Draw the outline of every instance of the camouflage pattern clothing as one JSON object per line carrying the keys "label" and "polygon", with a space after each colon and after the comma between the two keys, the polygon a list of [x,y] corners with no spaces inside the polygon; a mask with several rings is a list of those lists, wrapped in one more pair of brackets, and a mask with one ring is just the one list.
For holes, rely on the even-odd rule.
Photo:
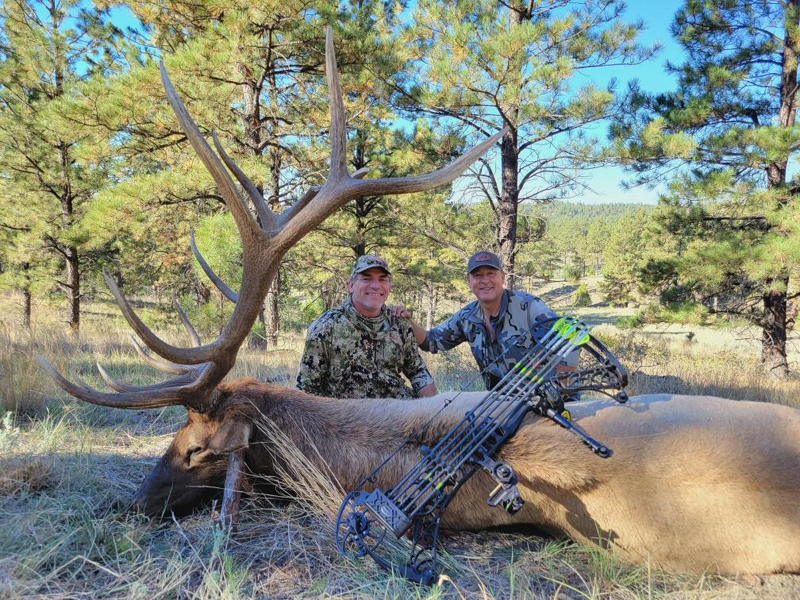
{"label": "camouflage pattern clothing", "polygon": [[[385,305],[381,310],[381,315],[373,318],[363,316],[356,310],[349,296],[343,304],[328,311],[310,325],[297,379],[297,387],[309,393],[335,398],[414,398],[421,388],[433,383],[433,379],[419,353],[411,327],[407,320],[392,317]],[[405,375],[411,383],[413,391],[405,384],[401,374]]]}
{"label": "camouflage pattern clothing", "polygon": [[[477,300],[464,307],[443,323],[427,332],[427,336],[420,349],[434,353],[450,349],[464,342],[468,342],[481,373],[487,390],[492,389],[523,355],[549,330],[549,326],[536,327],[536,323],[556,317],[555,313],[538,297],[522,292],[504,290],[498,315],[490,319],[495,333],[495,339],[493,343],[485,325],[483,312]],[[563,362],[574,365],[577,361],[578,352]]]}

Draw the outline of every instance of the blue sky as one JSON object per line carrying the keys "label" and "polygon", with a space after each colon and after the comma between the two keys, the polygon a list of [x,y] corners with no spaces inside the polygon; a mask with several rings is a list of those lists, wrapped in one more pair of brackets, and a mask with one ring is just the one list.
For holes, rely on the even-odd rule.
{"label": "blue sky", "polygon": [[[642,89],[649,91],[665,91],[674,88],[676,80],[665,72],[664,66],[667,61],[679,64],[683,62],[683,53],[681,48],[672,38],[669,32],[669,27],[677,10],[683,5],[683,0],[629,0],[624,15],[628,21],[642,20],[646,25],[640,39],[643,45],[651,45],[656,42],[661,43],[662,49],[655,57],[640,66],[630,67],[611,67],[597,72],[598,77],[605,81],[612,76],[617,78],[620,90],[624,88],[629,80],[638,79]],[[648,189],[642,186],[625,191],[620,185],[622,181],[630,179],[630,175],[618,167],[608,167],[594,172],[589,183],[592,189],[573,201],[587,203],[625,202],[630,203],[655,203],[659,193],[665,188]],[[605,135],[605,128],[594,132],[598,136]]]}

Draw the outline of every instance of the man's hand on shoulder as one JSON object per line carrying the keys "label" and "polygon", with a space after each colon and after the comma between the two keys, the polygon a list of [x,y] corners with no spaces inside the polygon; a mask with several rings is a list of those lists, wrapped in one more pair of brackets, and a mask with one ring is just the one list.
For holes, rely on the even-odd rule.
{"label": "man's hand on shoulder", "polygon": [[413,311],[405,306],[399,305],[392,305],[386,304],[387,308],[390,312],[391,316],[397,318],[402,318],[411,319],[413,315]]}
{"label": "man's hand on shoulder", "polygon": [[413,311],[406,307],[399,305],[391,305],[387,304],[386,306],[389,310],[392,317],[395,318],[404,318],[408,320],[411,326],[417,345],[422,345],[427,337],[427,332],[413,320]]}

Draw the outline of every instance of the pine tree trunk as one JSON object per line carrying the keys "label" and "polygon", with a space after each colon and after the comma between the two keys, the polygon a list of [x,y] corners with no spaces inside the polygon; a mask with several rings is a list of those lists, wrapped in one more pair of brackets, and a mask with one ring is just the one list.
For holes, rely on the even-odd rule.
{"label": "pine tree trunk", "polygon": [[[280,272],[277,271],[266,297],[264,314],[265,312],[265,330],[268,348],[276,346],[280,330],[279,298],[280,286]],[[271,159],[270,172],[270,190],[269,201],[271,209],[277,213],[279,201],[281,157],[280,152],[276,147],[270,150]]]}
{"label": "pine tree trunk", "polygon": [[517,216],[519,192],[518,187],[518,159],[516,130],[512,129],[501,140],[502,194],[498,201],[498,213],[499,221],[497,235],[498,252],[506,274],[506,287],[512,290],[515,284],[514,266],[516,242]]}
{"label": "pine tree trunk", "polygon": [[73,335],[78,335],[80,327],[80,284],[79,257],[77,248],[73,247],[68,247],[65,254],[66,270],[66,284],[65,289],[67,296],[67,323]]}
{"label": "pine tree trunk", "polygon": [[25,286],[22,290],[23,296],[23,327],[29,331],[31,327],[32,303],[32,295],[30,291],[29,287]]}
{"label": "pine tree trunk", "polygon": [[[237,68],[243,81],[242,90],[243,109],[242,114],[244,143],[247,153],[253,156],[261,156],[262,150],[262,135],[263,129],[261,121],[259,97],[260,91],[258,83],[248,67],[240,63]],[[258,320],[261,324],[265,333],[265,340],[258,336],[251,336],[249,344],[254,347],[264,347],[270,344],[269,339],[277,339],[277,330],[271,335],[273,325],[265,315],[275,315],[274,323],[277,323],[278,304],[276,295],[272,293],[276,285],[274,281],[258,314]],[[273,148],[270,152],[270,189],[266,199],[269,206],[276,213],[279,197],[280,152]],[[264,190],[259,186],[259,192],[263,194]],[[255,207],[251,205],[251,209],[255,215]]]}
{"label": "pine tree trunk", "polygon": [[785,291],[771,291],[764,294],[763,298],[764,312],[764,321],[762,327],[762,352],[761,357],[762,365],[768,373],[780,379],[785,379],[789,373],[786,351],[787,332],[786,328],[787,306]]}
{"label": "pine tree trunk", "polygon": [[275,347],[277,343],[280,327],[280,320],[278,303],[280,287],[280,273],[276,271],[276,275],[272,282],[266,298],[265,315],[266,325],[265,329],[268,347]]}
{"label": "pine tree trunk", "polygon": [[426,329],[429,330],[432,328],[434,314],[436,309],[436,289],[432,284],[428,284],[428,300],[426,320]]}
{"label": "pine tree trunk", "polygon": [[[788,377],[789,370],[786,354],[787,330],[787,293],[789,277],[788,273],[783,273],[776,279],[766,282],[767,290],[763,296],[764,315],[762,329],[762,363],[767,372],[781,379]],[[790,0],[786,9],[785,32],[780,91],[780,104],[778,116],[778,126],[789,128],[795,124],[798,67],[797,62],[798,27],[800,23],[800,0]],[[769,188],[780,188],[786,185],[787,160],[779,160],[771,162],[767,169],[768,184]],[[783,200],[782,204],[786,204],[789,200]]]}
{"label": "pine tree trunk", "polygon": [[23,263],[22,268],[24,275],[25,282],[21,289],[23,296],[23,327],[29,331],[31,327],[32,303],[32,295],[30,289],[30,276],[29,272],[30,268],[30,263]]}

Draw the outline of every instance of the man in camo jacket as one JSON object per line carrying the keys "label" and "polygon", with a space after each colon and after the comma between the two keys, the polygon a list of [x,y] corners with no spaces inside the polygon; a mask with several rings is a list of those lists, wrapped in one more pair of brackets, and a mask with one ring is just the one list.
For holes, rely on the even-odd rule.
{"label": "man in camo jacket", "polygon": [[[488,251],[478,251],[467,262],[467,282],[477,300],[462,308],[445,322],[428,331],[410,320],[417,342],[422,350],[433,353],[449,350],[464,342],[468,342],[487,389],[492,389],[500,380],[540,339],[549,330],[549,326],[537,327],[536,323],[555,318],[556,314],[538,297],[523,292],[504,289],[505,276],[498,255]],[[578,358],[578,352],[574,352],[557,367],[559,371],[573,370]],[[389,308],[394,315],[411,319],[411,314],[403,307],[393,306]]]}
{"label": "man in camo jacket", "polygon": [[[326,312],[310,325],[297,379],[297,388],[310,393],[335,398],[410,398],[436,395],[437,391],[432,377],[420,355],[411,325],[406,319],[392,316],[385,303],[392,286],[392,277],[386,261],[374,255],[365,255],[358,258],[353,267],[348,285],[349,296],[343,304]],[[412,389],[405,384],[402,375],[407,377]]]}

